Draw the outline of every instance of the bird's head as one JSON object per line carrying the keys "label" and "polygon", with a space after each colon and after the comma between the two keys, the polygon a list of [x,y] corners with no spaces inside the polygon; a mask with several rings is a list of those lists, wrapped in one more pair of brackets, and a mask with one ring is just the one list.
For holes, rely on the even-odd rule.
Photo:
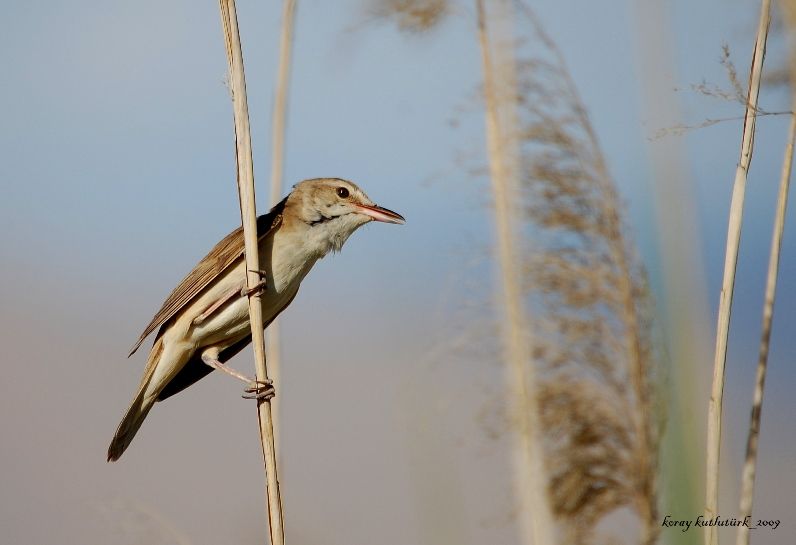
{"label": "bird's head", "polygon": [[336,178],[317,178],[303,181],[295,185],[285,205],[297,219],[309,226],[310,236],[321,244],[328,243],[328,250],[339,251],[345,241],[357,228],[371,221],[400,224],[406,223],[402,216],[388,209],[375,205],[357,185],[349,181]]}

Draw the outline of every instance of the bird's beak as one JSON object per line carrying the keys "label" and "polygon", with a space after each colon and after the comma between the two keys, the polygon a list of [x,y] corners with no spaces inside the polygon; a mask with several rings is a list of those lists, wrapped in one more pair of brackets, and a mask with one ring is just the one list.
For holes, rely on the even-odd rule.
{"label": "bird's beak", "polygon": [[373,205],[355,204],[357,212],[371,217],[376,221],[397,224],[404,224],[405,220],[401,215],[388,209]]}

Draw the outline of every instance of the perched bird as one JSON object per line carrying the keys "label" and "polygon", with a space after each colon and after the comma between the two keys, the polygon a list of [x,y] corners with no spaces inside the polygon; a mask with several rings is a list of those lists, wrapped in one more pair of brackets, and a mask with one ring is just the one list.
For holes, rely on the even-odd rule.
{"label": "perched bird", "polygon": [[[249,383],[252,397],[273,397],[273,387],[269,384],[257,383],[224,364],[251,342],[246,275],[243,232],[239,227],[218,243],[173,290],[131,350],[131,356],[149,335],[159,328],[137,393],[118,427],[108,450],[108,461],[115,461],[123,454],[156,401],[161,401],[183,390],[217,368]],[[404,224],[404,218],[393,211],[377,206],[352,182],[335,178],[321,178],[301,181],[285,199],[257,219],[261,284],[255,288],[260,292],[265,327],[290,304],[297,294],[301,282],[316,262],[331,251],[339,251],[350,235],[359,227],[371,221]]]}

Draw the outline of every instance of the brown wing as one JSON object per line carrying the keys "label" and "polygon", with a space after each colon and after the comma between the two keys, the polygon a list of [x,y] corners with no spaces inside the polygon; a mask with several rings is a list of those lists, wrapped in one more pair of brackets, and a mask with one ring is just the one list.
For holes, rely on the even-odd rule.
{"label": "brown wing", "polygon": [[[171,293],[138,339],[127,357],[131,356],[140,346],[144,340],[148,336],[172,317],[198,294],[218,275],[243,255],[244,249],[243,229],[239,227],[219,242],[194,268],[179,284]],[[282,213],[286,199],[284,199],[269,212],[257,218],[258,239],[267,235],[275,229],[281,223]]]}

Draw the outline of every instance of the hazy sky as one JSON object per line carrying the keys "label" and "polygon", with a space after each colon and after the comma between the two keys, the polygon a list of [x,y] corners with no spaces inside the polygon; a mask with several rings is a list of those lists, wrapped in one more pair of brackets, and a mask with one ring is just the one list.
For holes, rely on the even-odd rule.
{"label": "hazy sky", "polygon": [[[138,382],[146,354],[125,359],[127,350],[171,288],[218,239],[238,224],[231,111],[217,2],[8,1],[0,41],[0,154],[0,340],[4,348],[4,378],[0,383],[0,535],[5,543],[258,543],[264,532],[262,479],[254,406],[239,399],[240,385],[215,375],[154,410],[120,463],[105,464],[106,446]],[[503,371],[488,351],[494,332],[489,306],[489,186],[465,172],[457,158],[483,161],[483,121],[476,102],[480,70],[472,7],[468,4],[431,34],[406,37],[389,24],[368,21],[361,0],[326,2],[299,1],[285,173],[288,185],[311,176],[352,178],[377,202],[406,216],[406,226],[373,225],[356,232],[343,251],[316,266],[283,321],[286,365],[278,392],[284,406],[282,481],[289,541],[299,544],[513,543],[506,457],[489,435],[484,417],[500,392]],[[649,147],[659,145],[641,94],[638,14],[632,1],[544,1],[533,4],[564,52],[628,207],[628,218],[654,279],[657,273]],[[733,496],[748,417],[773,208],[787,119],[761,119],[749,188],[727,381],[726,516],[737,512]],[[785,238],[763,428],[756,513],[785,521],[776,533],[757,530],[756,544],[794,541],[792,496],[796,488],[796,447],[792,324],[796,266],[792,212]],[[726,42],[745,80],[758,8],[755,2],[678,0],[667,3],[676,72],[664,75],[684,114],[667,125],[741,115],[741,108],[691,92],[689,85],[705,81],[728,86],[719,58]],[[680,136],[696,198],[707,289],[703,303],[716,310],[732,178],[740,141],[741,122],[731,121]],[[261,210],[265,208],[273,76],[276,66],[280,2],[239,2]],[[470,327],[484,338],[484,354],[461,342]],[[766,109],[784,108],[784,93],[763,93]],[[710,376],[709,362],[693,370],[695,382]],[[234,364],[248,372],[251,360],[241,355]],[[767,63],[781,59],[775,39]]]}

